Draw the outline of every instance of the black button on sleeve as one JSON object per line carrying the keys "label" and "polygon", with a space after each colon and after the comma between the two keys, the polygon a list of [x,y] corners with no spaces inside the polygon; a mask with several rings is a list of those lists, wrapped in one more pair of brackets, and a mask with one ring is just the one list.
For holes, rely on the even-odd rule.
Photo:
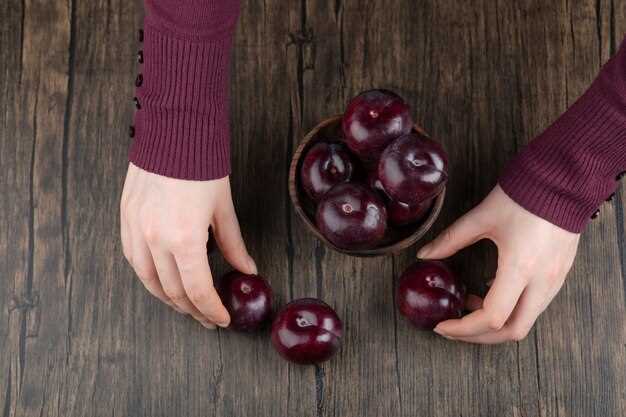
{"label": "black button on sleeve", "polygon": [[599,209],[597,210],[592,214],[591,219],[594,219],[598,217],[600,213],[600,210]]}
{"label": "black button on sleeve", "polygon": [[143,52],[141,49],[137,54],[137,61],[139,64],[143,64],[144,60],[144,57]]}
{"label": "black button on sleeve", "polygon": [[141,106],[138,98],[136,97],[134,97],[133,100],[135,104],[135,106],[137,110],[141,109]]}
{"label": "black button on sleeve", "polygon": [[135,134],[135,127],[131,125],[130,127],[129,125],[129,133],[128,131],[130,138],[134,138]]}
{"label": "black button on sleeve", "polygon": [[142,74],[138,74],[135,81],[135,85],[136,87],[140,87],[143,83],[143,76]]}
{"label": "black button on sleeve", "polygon": [[139,29],[138,34],[138,38],[139,42],[143,42],[144,38],[144,33],[143,29]]}

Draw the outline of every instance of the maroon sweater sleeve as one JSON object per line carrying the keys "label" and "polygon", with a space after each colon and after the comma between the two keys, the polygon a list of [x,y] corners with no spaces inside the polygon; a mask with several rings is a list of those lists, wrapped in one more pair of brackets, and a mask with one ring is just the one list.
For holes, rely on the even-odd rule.
{"label": "maroon sweater sleeve", "polygon": [[130,161],[145,170],[169,177],[194,180],[207,180],[220,178],[230,174],[229,135],[229,73],[231,44],[239,12],[239,0],[145,0],[146,15],[143,29],[140,33],[141,49],[138,58],[141,65],[136,81],[136,104],[135,125],[130,131],[135,138],[130,151]]}
{"label": "maroon sweater sleeve", "polygon": [[590,88],[553,124],[527,146],[507,167],[499,182],[503,191],[524,208],[562,228],[575,233],[580,233],[602,203],[617,187],[618,181],[626,169],[626,38],[618,52],[602,69]]}

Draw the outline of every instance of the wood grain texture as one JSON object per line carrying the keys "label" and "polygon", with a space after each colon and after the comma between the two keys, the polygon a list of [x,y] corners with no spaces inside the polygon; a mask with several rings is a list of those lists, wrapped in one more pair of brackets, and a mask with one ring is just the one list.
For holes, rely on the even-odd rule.
{"label": "wood grain texture", "polygon": [[[304,134],[324,118],[341,112],[349,98],[365,88],[385,86],[407,98],[419,123],[449,150],[452,176],[443,210],[428,239],[485,197],[508,160],[561,113],[585,90],[626,33],[626,3],[616,0],[431,1],[301,0],[244,1],[235,44],[231,82],[233,171],[232,185],[242,229],[249,249],[275,289],[278,305],[305,296],[320,297],[335,307],[345,324],[344,346],[335,359],[316,367],[297,367],[278,359],[265,334],[248,336],[226,331],[210,332],[159,304],[146,293],[123,259],[119,241],[118,203],[126,167],[137,39],[143,12],[140,3],[119,0],[63,1],[6,0],[0,3],[0,203],[0,416],[382,416],[474,416],[609,417],[626,416],[626,182],[584,234],[577,259],[565,286],[524,341],[500,346],[477,346],[454,343],[410,328],[393,307],[394,277],[413,260],[415,249],[392,257],[361,259],[332,252],[311,235],[290,206],[286,179],[291,156]],[[497,255],[492,245],[482,242],[452,258],[452,264],[477,292],[494,273]],[[229,270],[218,254],[210,256],[214,276]]]}

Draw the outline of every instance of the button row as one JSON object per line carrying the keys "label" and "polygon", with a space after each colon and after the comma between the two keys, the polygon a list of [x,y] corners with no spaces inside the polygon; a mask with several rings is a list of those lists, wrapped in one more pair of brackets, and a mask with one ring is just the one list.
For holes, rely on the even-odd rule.
{"label": "button row", "polygon": [[[136,77],[135,84],[136,87],[141,87],[143,83],[143,76],[140,72]],[[137,54],[137,60],[138,64],[144,64],[144,55],[143,50],[139,50]],[[138,29],[138,41],[143,44],[144,38],[144,33],[143,29]],[[135,127],[131,124],[128,131],[130,138],[134,138],[135,134]],[[141,105],[138,98],[135,96],[133,99],[133,101],[137,110],[141,110]]]}

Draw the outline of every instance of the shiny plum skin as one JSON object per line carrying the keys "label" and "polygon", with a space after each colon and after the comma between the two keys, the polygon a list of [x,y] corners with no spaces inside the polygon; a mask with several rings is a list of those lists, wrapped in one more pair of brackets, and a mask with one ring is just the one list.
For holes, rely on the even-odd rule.
{"label": "shiny plum skin", "polygon": [[381,182],[378,178],[378,174],[376,170],[369,172],[367,178],[367,185],[373,190],[380,192],[385,198],[385,202],[387,210],[388,219],[388,223],[394,226],[402,226],[418,222],[424,218],[432,205],[433,200],[431,199],[413,205],[409,205],[404,203],[391,200],[384,189]]}
{"label": "shiny plum skin", "polygon": [[418,222],[424,218],[432,205],[432,198],[423,202],[413,205],[409,205],[401,202],[397,202],[392,200],[387,202],[387,210],[389,222],[395,226],[402,226]]}
{"label": "shiny plum skin", "polygon": [[299,364],[316,364],[330,359],[339,349],[343,332],[342,323],[335,311],[322,301],[310,297],[292,301],[279,311],[273,322],[271,332],[271,340],[274,347],[279,354],[288,361]]}
{"label": "shiny plum skin", "polygon": [[406,268],[399,280],[396,295],[396,302],[400,312],[416,327],[423,330],[432,330],[439,322],[450,319],[460,318],[464,307],[466,290],[464,285],[459,281],[448,267],[442,261],[419,261]]}
{"label": "shiny plum skin", "polygon": [[388,197],[383,187],[381,182],[378,178],[378,173],[376,169],[369,171],[367,175],[366,182],[370,189],[380,192],[385,198],[389,198]]}
{"label": "shiny plum skin", "polygon": [[231,271],[223,276],[219,281],[217,286],[217,290],[222,302],[229,313],[231,317],[231,322],[229,327],[235,330],[249,332],[258,330],[264,326],[271,317],[272,309],[272,290],[267,280],[259,275],[249,275],[236,271]]}
{"label": "shiny plum skin", "polygon": [[448,165],[446,153],[440,145],[431,139],[412,132],[395,140],[386,148],[381,157],[378,166],[378,176],[385,190],[391,199],[410,205],[415,205],[430,198],[434,197],[441,192],[448,178]]}
{"label": "shiny plum skin", "polygon": [[300,179],[303,187],[311,199],[317,201],[336,184],[349,181],[352,178],[354,167],[351,155],[344,145],[339,143],[330,143],[320,142],[311,147],[305,156],[300,171]]}
{"label": "shiny plum skin", "polygon": [[346,144],[361,160],[366,162],[377,161],[386,146],[394,139],[411,131],[413,124],[410,114],[409,106],[401,97],[391,91],[380,89],[364,91],[351,100],[347,107],[342,120],[342,128]]}
{"label": "shiny plum skin", "polygon": [[327,192],[319,203],[316,212],[316,222],[319,230],[326,238],[338,247],[346,249],[371,248],[376,246],[384,237],[387,226],[387,213],[384,203],[375,192],[362,185],[353,183],[343,183],[337,185]]}

